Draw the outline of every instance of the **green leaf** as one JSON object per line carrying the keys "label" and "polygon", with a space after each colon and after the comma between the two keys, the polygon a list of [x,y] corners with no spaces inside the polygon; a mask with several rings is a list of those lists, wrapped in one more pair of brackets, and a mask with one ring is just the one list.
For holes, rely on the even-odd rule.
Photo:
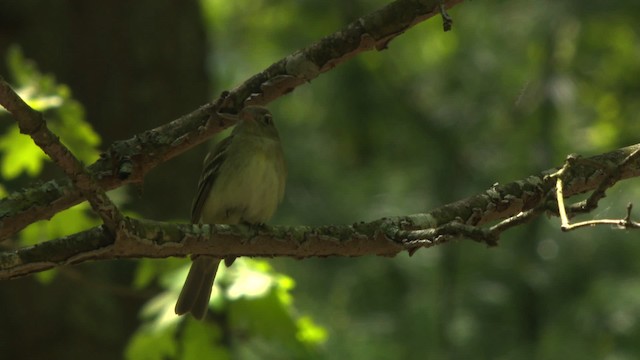
{"label": "green leaf", "polygon": [[[100,222],[96,217],[92,216],[89,210],[89,206],[86,202],[77,205],[59,213],[49,220],[39,221],[28,226],[20,234],[20,244],[23,246],[34,245],[52,239],[79,232],[93,226],[97,226]],[[54,268],[53,270],[48,271],[37,274],[37,278],[42,282],[47,283],[52,280],[57,272]]]}
{"label": "green leaf", "polygon": [[299,342],[307,344],[315,345],[324,343],[327,339],[328,335],[326,329],[316,324],[313,319],[308,316],[304,316],[299,318],[297,322],[298,332],[296,336]]}
{"label": "green leaf", "polygon": [[[53,76],[40,73],[33,62],[25,59],[19,47],[13,46],[7,51],[7,64],[13,79],[16,92],[20,95],[27,104],[36,110],[44,113],[47,125],[71,151],[77,158],[86,163],[94,162],[99,156],[98,147],[101,141],[100,137],[85,119],[83,106],[73,98],[70,90],[66,85],[58,84]],[[2,174],[4,178],[11,179],[16,177],[25,172],[32,177],[38,175],[42,168],[43,162],[49,159],[32,141],[28,136],[20,134],[16,126],[12,126],[5,134],[0,137],[0,151],[2,155]]]}
{"label": "green leaf", "polygon": [[21,241],[22,245],[32,245],[55,238],[79,232],[93,226],[97,226],[100,222],[96,217],[91,215],[88,203],[85,202],[72,207],[57,214],[49,220],[39,221],[30,225],[21,232]]}
{"label": "green leaf", "polygon": [[[215,319],[224,318],[226,322],[225,326],[231,334],[243,334],[232,342],[238,344],[238,353],[253,357],[257,356],[273,355],[277,358],[307,358],[315,353],[319,345],[327,339],[326,330],[318,325],[308,316],[299,316],[293,307],[291,292],[295,284],[291,277],[275,272],[267,261],[239,258],[230,269],[221,266],[212,291],[211,306]],[[151,299],[143,308],[141,313],[146,325],[138,331],[152,330],[157,332],[168,331],[180,323],[187,327],[181,337],[183,353],[179,358],[184,359],[216,358],[227,358],[229,349],[221,342],[221,326],[215,322],[204,323],[193,320],[190,316],[179,317],[174,314],[175,303],[189,268],[185,266],[160,276],[159,283],[168,290]],[[152,263],[143,262],[139,270],[137,283],[150,283],[153,276],[159,276],[162,272],[160,263],[170,263],[169,268],[181,262],[156,261]]]}
{"label": "green leaf", "polygon": [[24,172],[33,177],[39,174],[42,168],[44,160],[49,160],[45,153],[37,146],[33,142],[29,137],[19,133],[18,127],[14,125],[10,127],[8,131],[0,137],[0,157],[1,161],[0,168],[2,177],[6,179],[12,179]]}

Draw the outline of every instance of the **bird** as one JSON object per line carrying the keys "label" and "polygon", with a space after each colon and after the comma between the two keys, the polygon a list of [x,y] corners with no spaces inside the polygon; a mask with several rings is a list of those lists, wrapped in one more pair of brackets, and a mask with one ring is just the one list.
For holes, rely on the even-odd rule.
{"label": "bird", "polygon": [[[263,224],[273,216],[284,195],[287,171],[281,141],[269,110],[260,106],[246,106],[237,115],[238,122],[231,134],[214,146],[206,156],[196,195],[192,205],[191,222],[195,224]],[[206,315],[214,280],[220,263],[223,259],[205,255],[192,255],[192,264],[176,304],[175,313],[179,316],[190,312],[195,319],[202,320]],[[225,266],[230,266],[236,257],[225,257]],[[225,117],[236,117],[224,114],[220,114]]]}

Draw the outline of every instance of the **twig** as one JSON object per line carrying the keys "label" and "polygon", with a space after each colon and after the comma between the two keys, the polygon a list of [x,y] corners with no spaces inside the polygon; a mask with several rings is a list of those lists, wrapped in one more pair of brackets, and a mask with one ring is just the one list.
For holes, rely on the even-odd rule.
{"label": "twig", "polygon": [[546,206],[543,202],[541,205],[533,209],[528,210],[517,214],[502,221],[497,224],[490,227],[489,231],[494,237],[498,237],[500,234],[509,229],[531,221],[536,218],[546,210]]}
{"label": "twig", "polygon": [[[549,176],[556,179],[556,198],[559,214],[561,221],[561,230],[568,231],[583,227],[589,227],[599,225],[614,225],[624,229],[635,228],[639,228],[640,224],[631,220],[632,203],[628,203],[626,219],[600,219],[583,221],[571,224],[569,219],[564,201],[564,180],[572,170],[579,163],[588,163],[593,166],[592,160],[582,158],[571,154],[567,158],[562,168]],[[606,196],[606,190],[615,184],[621,178],[623,170],[635,161],[640,157],[640,149],[636,149],[616,165],[607,169],[607,174],[603,178],[587,200],[573,206],[572,208],[576,209],[580,212],[587,212],[597,208],[599,201]]]}
{"label": "twig", "polygon": [[563,187],[563,177],[569,170],[571,165],[576,158],[572,156],[568,156],[562,168],[549,176],[556,179],[556,199],[558,204],[558,208],[559,214],[561,221],[561,229],[565,230],[569,226],[569,222],[564,202]]}
{"label": "twig", "polygon": [[439,9],[443,22],[443,28],[444,32],[447,32],[451,30],[453,25],[453,21],[452,17],[448,14],[446,10],[446,6],[445,2],[441,0],[440,4],[439,5]]}

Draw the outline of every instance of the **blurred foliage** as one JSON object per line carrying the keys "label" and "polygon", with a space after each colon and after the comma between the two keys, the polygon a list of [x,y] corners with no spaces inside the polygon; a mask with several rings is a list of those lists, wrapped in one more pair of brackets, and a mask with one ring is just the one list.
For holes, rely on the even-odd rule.
{"label": "blurred foliage", "polygon": [[[596,154],[637,142],[638,113],[640,40],[636,24],[640,15],[636,2],[621,1],[605,6],[595,2],[469,1],[449,11],[454,19],[454,30],[444,34],[437,16],[394,40],[386,51],[363,54],[271,104],[281,133],[290,170],[286,199],[275,222],[290,224],[345,223],[424,211],[484,190],[496,182],[508,182],[560,164],[568,153]],[[640,335],[636,313],[604,304],[596,284],[608,283],[609,290],[624,289],[636,273],[640,247],[628,233],[601,228],[561,234],[556,219],[542,219],[504,235],[500,248],[489,251],[465,241],[391,260],[374,258],[342,259],[274,260],[275,265],[294,275],[298,284],[294,294],[301,309],[309,309],[329,332],[325,358],[387,359],[392,358],[543,358],[635,358],[640,348],[629,340]],[[203,0],[211,41],[210,71],[220,79],[218,90],[234,86],[277,59],[329,33],[386,2],[305,1],[296,3],[273,1],[229,3]],[[623,217],[625,204],[639,195],[633,181],[613,188],[594,217]],[[625,319],[615,332],[599,325]],[[628,310],[640,304],[636,298],[625,297]]]}
{"label": "blurred foliage", "polygon": [[[319,327],[308,317],[301,317],[293,311],[290,292],[294,285],[292,278],[275,272],[266,262],[248,259],[238,259],[230,269],[221,269],[216,279],[211,300],[214,321],[199,322],[189,316],[177,317],[174,313],[175,302],[186,277],[187,267],[159,274],[161,283],[168,289],[151,300],[142,310],[142,325],[133,336],[126,352],[128,359],[200,359],[204,358],[223,359],[241,358],[246,359],[283,358],[309,358],[317,356],[318,347],[326,338],[325,330]],[[159,342],[164,346],[157,346]]]}
{"label": "blurred foliage", "polygon": [[[25,59],[19,47],[13,46],[7,53],[7,63],[16,91],[29,106],[43,113],[47,118],[47,124],[52,131],[59,136],[63,144],[67,146],[81,161],[89,164],[98,159],[99,153],[97,148],[100,144],[100,136],[93,131],[91,126],[84,118],[84,110],[81,104],[74,100],[68,87],[57,83],[53,76],[40,73],[34,63]],[[35,145],[29,137],[20,134],[17,125],[13,124],[2,137],[0,143],[0,151],[2,157],[0,170],[3,178],[12,179],[24,172],[33,177],[39,174],[45,161],[50,160],[39,147]],[[6,111],[1,106],[0,111]]]}
{"label": "blurred foliage", "polygon": [[[638,142],[640,96],[640,3],[631,0],[609,1],[466,1],[452,9],[453,31],[444,33],[438,16],[421,24],[391,42],[388,50],[362,54],[270,104],[283,140],[289,171],[286,196],[274,224],[319,224],[346,223],[425,211],[482,191],[494,183],[512,181],[560,164],[568,153],[595,154]],[[173,306],[186,271],[185,260],[142,260],[136,263],[137,274],[125,284],[138,294],[153,289],[125,351],[129,359],[182,358],[216,358],[493,359],[632,359],[640,356],[640,301],[638,280],[640,247],[632,232],[601,228],[562,233],[555,218],[542,219],[505,234],[498,248],[489,250],[464,240],[392,259],[374,257],[291,260],[271,259],[276,272],[261,262],[239,261],[216,282],[209,320],[202,323],[173,316]],[[209,40],[208,68],[213,95],[232,87],[281,58],[388,2],[384,1],[201,0],[203,25]],[[45,156],[22,145],[29,139],[8,128],[0,140],[3,156],[13,149],[11,166],[3,159],[2,176],[37,175]],[[72,101],[66,90],[45,75],[32,76],[31,83],[14,82],[34,107],[38,104],[52,122],[61,106]],[[626,203],[640,197],[636,179],[616,185],[591,218],[624,218]],[[79,154],[97,145],[84,127],[61,121],[55,131]],[[14,73],[37,74],[20,56],[9,53]],[[51,237],[52,228],[25,231],[35,242]],[[188,201],[194,189],[172,189]],[[63,113],[81,115],[82,111],[73,108]],[[119,329],[117,319],[104,328]]]}
{"label": "blurred foliage", "polygon": [[[90,164],[99,157],[98,147],[100,143],[100,138],[85,119],[83,106],[73,98],[67,86],[57,83],[53,76],[40,73],[33,61],[25,59],[20,48],[14,45],[7,52],[6,60],[12,81],[16,91],[27,104],[44,115],[48,126],[74,154],[80,160]],[[0,172],[3,182],[15,179],[25,173],[30,177],[38,177],[43,170],[44,163],[51,160],[33,141],[29,136],[20,134],[17,124],[12,123],[4,134],[0,135]],[[89,214],[89,204],[83,203],[56,214],[53,218],[47,221],[39,221],[25,228],[19,235],[20,245],[24,246],[37,244],[47,240],[78,232],[99,224],[98,218]],[[43,281],[50,281],[55,270],[36,275]],[[7,112],[0,106],[0,113]],[[5,192],[4,187],[0,193]]]}

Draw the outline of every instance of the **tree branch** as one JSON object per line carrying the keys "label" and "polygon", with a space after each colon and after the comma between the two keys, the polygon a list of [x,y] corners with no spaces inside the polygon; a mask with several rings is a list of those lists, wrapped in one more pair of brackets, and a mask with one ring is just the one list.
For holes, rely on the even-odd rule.
{"label": "tree branch", "polygon": [[[435,209],[427,213],[381,219],[367,223],[362,222],[351,225],[311,227],[305,226],[266,226],[173,224],[146,220],[124,219],[123,240],[115,243],[112,236],[100,227],[14,251],[0,252],[0,279],[7,279],[25,275],[64,265],[80,263],[84,261],[142,257],[159,258],[192,254],[207,254],[219,257],[234,256],[290,256],[299,258],[317,256],[352,256],[373,255],[392,256],[404,250],[412,252],[419,248],[435,246],[465,236],[494,246],[501,232],[540,215],[547,206],[549,194],[553,194],[556,179],[549,175],[557,172],[559,167],[515,182],[494,186],[482,193]],[[573,166],[570,176],[565,175],[563,193],[567,197],[597,189],[603,181],[610,181],[612,175],[602,168],[619,167],[618,180],[640,176],[640,159],[632,154],[640,149],[639,144],[592,157]],[[500,224],[487,228],[480,227],[504,219]]]}
{"label": "tree branch", "polygon": [[[287,56],[250,78],[230,92],[190,113],[157,128],[146,131],[127,140],[114,143],[97,162],[88,167],[89,173],[103,189],[110,190],[128,183],[142,182],[145,174],[159,164],[176,156],[208,139],[216,133],[231,125],[216,115],[220,111],[235,112],[244,105],[255,104],[264,105],[365,51],[385,49],[390,41],[418,23],[440,13],[442,0],[397,0],[372,13],[358,19],[341,30]],[[42,185],[19,191],[0,201],[0,240],[5,239],[37,220],[48,219],[58,212],[83,201],[83,197],[67,179],[51,180]],[[463,0],[451,0],[444,2],[447,8],[453,7]]]}
{"label": "tree branch", "polygon": [[[631,220],[632,203],[627,204],[627,216],[623,219],[605,219],[581,221],[573,224],[569,222],[569,217],[567,214],[567,208],[564,203],[564,182],[576,165],[582,162],[592,163],[590,159],[584,159],[575,155],[571,155],[567,157],[564,165],[556,172],[549,176],[556,179],[556,197],[558,210],[561,221],[561,230],[568,231],[583,227],[599,225],[615,225],[622,228],[640,228],[640,223]],[[614,185],[620,178],[621,172],[640,157],[640,147],[632,152],[616,166],[605,168],[607,175],[600,183],[598,187],[593,191],[587,199],[571,206],[575,213],[582,213],[591,211],[597,208],[599,201],[606,196],[606,190]]]}
{"label": "tree branch", "polygon": [[22,134],[29,135],[38,146],[63,170],[83,198],[87,199],[93,209],[102,219],[107,228],[114,234],[117,232],[118,225],[122,219],[122,215],[114,204],[86,170],[82,164],[73,154],[48,127],[42,115],[26,104],[0,75],[0,105],[4,106],[14,117]]}

